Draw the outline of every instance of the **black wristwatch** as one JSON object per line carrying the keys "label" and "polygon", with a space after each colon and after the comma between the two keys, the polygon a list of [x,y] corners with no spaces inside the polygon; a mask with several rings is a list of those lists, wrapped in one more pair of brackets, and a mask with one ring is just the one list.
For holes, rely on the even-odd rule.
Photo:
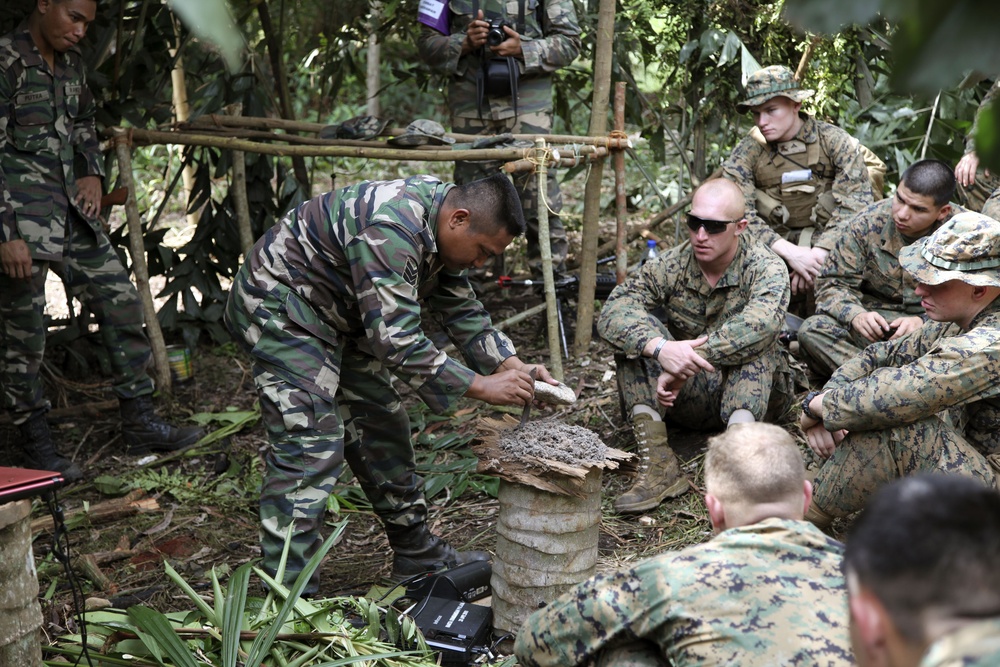
{"label": "black wristwatch", "polygon": [[811,419],[821,422],[823,421],[821,417],[815,414],[809,407],[809,405],[814,398],[823,393],[822,391],[810,391],[806,396],[802,404],[802,412]]}

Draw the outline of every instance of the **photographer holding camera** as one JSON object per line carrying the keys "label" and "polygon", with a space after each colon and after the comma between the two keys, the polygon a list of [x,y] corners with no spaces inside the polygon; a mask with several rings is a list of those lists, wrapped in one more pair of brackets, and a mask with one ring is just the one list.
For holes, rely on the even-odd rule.
{"label": "photographer holding camera", "polygon": [[[451,117],[451,130],[456,133],[485,135],[514,134],[550,134],[552,126],[552,73],[574,61],[580,50],[580,28],[572,0],[493,0],[480,9],[479,0],[452,0],[446,3],[421,3],[420,19],[423,24],[418,46],[422,59],[433,68],[449,75],[447,99]],[[540,278],[541,262],[538,244],[537,185],[533,173],[514,174],[514,182],[519,192],[527,221],[528,261],[534,277]],[[568,247],[565,232],[558,215],[561,208],[561,197],[557,179],[549,178],[546,197],[549,209],[550,239],[555,272],[563,272]],[[498,161],[456,162],[454,177],[455,183],[466,183],[495,173],[501,167]],[[424,11],[429,4],[438,7],[437,22],[429,21]]]}

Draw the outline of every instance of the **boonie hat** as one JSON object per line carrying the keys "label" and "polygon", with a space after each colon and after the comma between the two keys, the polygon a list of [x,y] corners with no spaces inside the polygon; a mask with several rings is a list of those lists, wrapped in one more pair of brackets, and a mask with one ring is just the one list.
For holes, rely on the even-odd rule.
{"label": "boonie hat", "polygon": [[439,123],[426,119],[418,119],[413,121],[408,125],[404,134],[393,137],[386,143],[407,147],[434,144],[438,145],[455,143],[453,138],[445,136],[445,128]]}
{"label": "boonie hat", "polygon": [[973,286],[989,286],[1000,287],[1000,222],[982,214],[970,211],[965,211],[954,216],[932,234],[902,249],[899,255],[900,263],[918,282],[929,285],[938,285],[951,280],[958,280]]}
{"label": "boonie hat", "polygon": [[814,90],[801,88],[793,73],[787,66],[774,65],[758,70],[750,76],[745,86],[747,98],[737,104],[738,113],[745,113],[750,111],[751,107],[759,105],[775,97],[782,96],[787,97],[796,102],[801,102],[814,94]]}

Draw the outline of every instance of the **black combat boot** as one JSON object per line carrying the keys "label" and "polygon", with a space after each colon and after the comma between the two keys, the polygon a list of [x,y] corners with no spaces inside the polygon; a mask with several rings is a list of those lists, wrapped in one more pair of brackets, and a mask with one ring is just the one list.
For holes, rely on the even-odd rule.
{"label": "black combat boot", "polygon": [[126,453],[132,455],[140,455],[152,452],[167,452],[179,450],[196,443],[204,434],[204,430],[198,427],[184,427],[178,428],[165,423],[156,416],[150,396],[143,396],[131,399],[119,399],[122,422],[122,432],[126,447]]}
{"label": "black combat boot", "polygon": [[27,456],[28,462],[32,468],[51,471],[60,473],[68,484],[83,479],[83,473],[76,463],[61,456],[56,449],[51,437],[49,426],[45,415],[41,414],[30,419],[19,427],[23,440],[22,448]]}
{"label": "black combat boot", "polygon": [[458,551],[427,529],[426,522],[407,527],[390,524],[385,525],[386,533],[394,553],[393,564],[390,579],[398,582],[415,575],[447,569],[475,561],[488,561],[491,557],[489,553],[482,551]]}

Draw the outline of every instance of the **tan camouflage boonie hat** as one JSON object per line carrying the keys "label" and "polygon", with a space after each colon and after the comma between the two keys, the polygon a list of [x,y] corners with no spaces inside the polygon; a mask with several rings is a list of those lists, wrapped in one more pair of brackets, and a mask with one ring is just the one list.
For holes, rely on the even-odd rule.
{"label": "tan camouflage boonie hat", "polygon": [[438,145],[454,143],[454,139],[446,136],[444,127],[435,121],[424,119],[418,119],[413,121],[408,125],[404,134],[393,137],[387,143],[399,146],[408,147],[432,144]]}
{"label": "tan camouflage boonie hat", "polygon": [[1000,287],[1000,222],[980,213],[965,211],[954,216],[932,234],[902,249],[899,255],[900,263],[918,282],[929,285],[938,285],[951,280],[958,280],[973,286],[989,286]]}
{"label": "tan camouflage boonie hat", "polygon": [[759,70],[750,76],[745,86],[747,98],[736,105],[739,113],[746,113],[753,107],[761,104],[775,97],[782,96],[787,97],[796,102],[801,102],[814,94],[814,90],[801,88],[792,71],[786,66],[774,65]]}

